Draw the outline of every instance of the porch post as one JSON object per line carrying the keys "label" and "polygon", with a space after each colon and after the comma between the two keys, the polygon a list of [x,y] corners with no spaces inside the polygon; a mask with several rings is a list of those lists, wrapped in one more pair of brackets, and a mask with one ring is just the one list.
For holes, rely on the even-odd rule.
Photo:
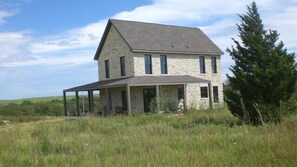
{"label": "porch post", "polygon": [[90,90],[91,106],[91,110],[89,111],[94,112],[94,101],[93,94],[93,90]]}
{"label": "porch post", "polygon": [[78,91],[75,91],[76,102],[76,106],[77,116],[80,116],[79,107],[79,98]]}
{"label": "porch post", "polygon": [[93,112],[93,101],[92,94],[92,90],[88,90],[88,102],[89,108],[89,112]]}
{"label": "porch post", "polygon": [[157,112],[160,112],[160,105],[159,92],[159,85],[156,85],[156,96],[157,108]]}
{"label": "porch post", "polygon": [[[110,100],[109,102],[110,99],[109,94],[110,96],[109,90],[110,89],[106,88],[106,94],[107,100],[106,98],[107,104],[107,113],[111,113],[110,112]],[[106,113],[102,113],[105,114],[106,114]]]}
{"label": "porch post", "polygon": [[184,98],[184,111],[188,110],[187,109],[187,93],[186,84],[183,84],[183,88]]}
{"label": "porch post", "polygon": [[212,97],[212,83],[210,83],[212,82],[208,83],[209,97],[209,108],[212,109],[213,108]]}
{"label": "porch post", "polygon": [[64,109],[64,116],[67,116],[67,104],[66,97],[66,93],[67,92],[63,91],[63,95]]}
{"label": "porch post", "polygon": [[128,113],[130,117],[132,115],[131,110],[131,101],[130,97],[131,99],[130,90],[130,86],[128,83],[126,88],[127,90],[126,89],[127,95],[127,101],[128,105],[127,103]]}

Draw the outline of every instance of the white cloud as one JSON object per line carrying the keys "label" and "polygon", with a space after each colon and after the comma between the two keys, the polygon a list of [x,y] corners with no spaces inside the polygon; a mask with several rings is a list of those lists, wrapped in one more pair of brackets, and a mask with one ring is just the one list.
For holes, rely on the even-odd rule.
{"label": "white cloud", "polygon": [[25,61],[21,62],[17,62],[5,63],[1,65],[4,67],[19,67],[28,66],[41,65],[45,66],[62,65],[76,65],[85,64],[90,62],[90,60],[88,56],[79,56],[63,57],[59,58],[55,57],[50,57],[36,56],[36,59],[32,60]]}
{"label": "white cloud", "polygon": [[16,14],[17,12],[17,10],[10,11],[6,10],[0,10],[0,24],[1,26],[4,22],[5,24],[5,18],[10,17]]}
{"label": "white cloud", "polygon": [[31,57],[27,57],[26,54],[27,52],[25,48],[28,43],[30,43],[31,37],[25,32],[7,32],[1,33],[0,31],[0,50],[1,48],[0,57],[0,66],[1,64],[1,63],[9,61],[22,61],[26,60]]}
{"label": "white cloud", "polygon": [[71,49],[83,48],[98,45],[99,42],[107,22],[107,20],[102,20],[96,23],[92,23],[86,26],[85,27],[72,29],[65,32],[60,35],[43,37],[44,38],[37,42],[31,43],[33,44],[29,47],[29,51],[33,54],[37,54],[46,52],[50,52],[62,50]]}
{"label": "white cloud", "polygon": [[91,58],[91,54],[92,55],[95,53],[94,48],[92,49],[87,48],[85,49],[77,49],[66,51],[60,51],[54,52],[54,51],[47,53],[26,55],[31,57],[31,59],[24,61],[17,61],[3,62],[0,67],[1,69],[1,66],[5,68],[24,67],[29,66],[41,66],[45,67],[62,66],[69,66],[67,67],[81,65],[93,62]]}
{"label": "white cloud", "polygon": [[206,1],[188,0],[182,0],[184,1],[176,0],[156,0],[153,4],[144,6],[138,7],[131,11],[125,11],[117,14],[112,18],[122,19],[126,19],[138,21],[156,22],[169,23],[173,23],[178,22],[182,20],[199,22],[204,20],[212,16],[222,16],[231,14],[239,12],[245,7],[246,2],[242,1],[232,1],[210,0]]}

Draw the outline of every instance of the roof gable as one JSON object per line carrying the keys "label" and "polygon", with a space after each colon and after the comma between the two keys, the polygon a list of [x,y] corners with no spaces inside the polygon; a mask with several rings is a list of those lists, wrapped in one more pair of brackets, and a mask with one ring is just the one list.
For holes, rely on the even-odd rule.
{"label": "roof gable", "polygon": [[99,56],[111,25],[115,25],[114,26],[126,42],[133,52],[154,52],[171,53],[194,54],[211,54],[220,55],[224,53],[198,28],[193,28],[176,26],[159,24],[128,21],[110,19],[108,22],[95,56],[94,59],[97,60]]}

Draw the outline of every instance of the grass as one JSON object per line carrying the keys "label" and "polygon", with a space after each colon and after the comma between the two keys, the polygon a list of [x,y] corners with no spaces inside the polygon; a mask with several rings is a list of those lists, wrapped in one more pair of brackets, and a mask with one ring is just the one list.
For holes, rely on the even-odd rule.
{"label": "grass", "polygon": [[70,120],[59,118],[27,123],[18,123],[8,126],[0,126],[0,166],[297,166],[297,121],[296,116],[285,119],[280,125],[270,124],[257,127],[245,125],[238,125],[238,121],[226,111],[217,111],[207,110],[205,111],[194,111],[183,114],[143,114],[126,117],[121,116],[106,118],[94,118]]}

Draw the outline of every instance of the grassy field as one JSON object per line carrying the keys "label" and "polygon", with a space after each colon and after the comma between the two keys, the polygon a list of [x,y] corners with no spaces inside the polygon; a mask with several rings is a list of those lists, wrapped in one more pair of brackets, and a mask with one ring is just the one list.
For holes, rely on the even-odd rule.
{"label": "grassy field", "polygon": [[[25,100],[28,100],[32,102],[40,102],[44,101],[59,100],[63,100],[63,96],[51,96],[49,97],[42,97],[26,98],[22,99],[8,100],[0,100],[0,105],[2,105],[12,103],[20,104],[21,103]],[[75,96],[70,96],[68,97],[72,98]]]}
{"label": "grassy field", "polygon": [[226,111],[218,111],[208,110],[206,111],[194,111],[183,114],[143,114],[130,117],[91,118],[83,119],[69,120],[62,118],[54,118],[41,121],[26,123],[15,123],[11,125],[0,126],[0,166],[287,166],[297,166],[297,120],[296,116],[286,118],[280,125],[270,124],[257,127],[244,125],[237,125],[238,121]]}

